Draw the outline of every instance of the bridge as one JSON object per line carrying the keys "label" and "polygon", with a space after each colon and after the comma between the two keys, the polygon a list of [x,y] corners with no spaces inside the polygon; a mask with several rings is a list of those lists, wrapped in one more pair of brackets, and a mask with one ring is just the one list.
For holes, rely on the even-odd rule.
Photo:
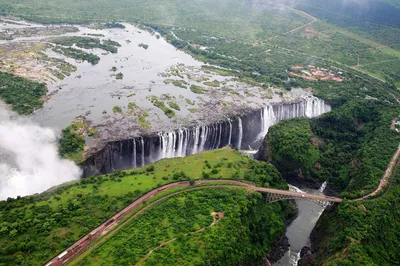
{"label": "bridge", "polygon": [[[272,203],[285,200],[307,200],[312,201],[324,207],[325,207],[333,203],[339,203],[343,201],[341,198],[332,197],[323,195],[318,195],[310,194],[302,192],[297,192],[282,190],[259,187],[253,186],[253,190],[261,193],[266,194],[266,203]],[[247,186],[250,187],[252,186]]]}

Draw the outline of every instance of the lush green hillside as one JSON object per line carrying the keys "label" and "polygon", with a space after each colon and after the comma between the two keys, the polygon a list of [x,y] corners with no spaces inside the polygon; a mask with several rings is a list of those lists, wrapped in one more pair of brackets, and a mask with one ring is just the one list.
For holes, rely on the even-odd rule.
{"label": "lush green hillside", "polygon": [[263,154],[261,159],[264,159],[272,162],[286,178],[292,176],[296,178],[313,179],[313,170],[321,155],[317,147],[316,139],[314,137],[314,147],[312,141],[312,135],[310,121],[305,118],[296,118],[298,119],[283,121],[270,129],[268,134],[263,143]]}
{"label": "lush green hillside", "polygon": [[[289,189],[274,166],[267,163],[255,161],[241,155],[236,151],[226,148],[183,158],[163,160],[147,167],[128,171],[118,171],[110,175],[87,178],[55,188],[41,194],[0,202],[0,265],[16,265],[20,264],[39,265],[44,263],[87,233],[121,209],[145,193],[164,184],[188,179],[211,178],[217,179],[222,178],[251,181],[261,186]],[[277,232],[282,232],[280,226]],[[281,205],[286,206],[287,202]],[[277,215],[281,215],[280,211]]]}
{"label": "lush green hillside", "polygon": [[328,210],[322,216],[316,227],[315,237],[319,244],[320,248],[317,254],[315,265],[379,265],[400,265],[399,251],[400,239],[400,231],[399,227],[400,213],[399,199],[400,195],[400,175],[397,173],[397,180],[388,193],[383,197],[372,200],[360,202],[346,202]]}
{"label": "lush green hillside", "polygon": [[[284,231],[284,221],[291,212],[291,208],[286,204],[274,204],[266,205],[261,194],[257,193],[247,193],[247,189],[239,188],[216,188],[200,190],[179,194],[157,204],[131,221],[113,236],[100,245],[82,261],[76,265],[134,265],[143,259],[143,265],[251,265],[261,259]],[[217,212],[222,213],[220,217],[224,217],[214,226],[209,227],[213,221],[212,214]],[[174,238],[178,239],[160,248],[156,249],[160,245]],[[145,256],[153,249],[156,250],[145,260]]]}

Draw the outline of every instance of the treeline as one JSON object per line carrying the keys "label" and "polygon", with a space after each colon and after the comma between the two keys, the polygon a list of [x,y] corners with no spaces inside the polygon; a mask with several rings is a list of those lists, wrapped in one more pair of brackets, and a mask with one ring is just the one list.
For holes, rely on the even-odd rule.
{"label": "treeline", "polygon": [[27,115],[33,112],[33,111],[42,107],[44,100],[41,98],[46,95],[47,89],[45,85],[41,83],[34,82],[21,77],[18,77],[10,73],[0,72],[0,97],[5,103],[10,105],[13,110],[20,114]]}

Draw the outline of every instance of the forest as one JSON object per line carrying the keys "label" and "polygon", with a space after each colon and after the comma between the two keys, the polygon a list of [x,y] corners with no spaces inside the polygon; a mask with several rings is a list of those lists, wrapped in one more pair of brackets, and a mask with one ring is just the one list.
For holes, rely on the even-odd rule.
{"label": "forest", "polygon": [[[182,193],[163,201],[132,220],[113,236],[104,242],[91,253],[77,264],[82,265],[135,265],[153,249],[162,243],[177,237],[177,240],[152,253],[148,259],[143,261],[141,265],[252,265],[263,257],[284,231],[284,221],[292,212],[290,205],[277,203],[265,205],[261,193],[246,193],[246,189],[240,188],[208,188],[205,189]],[[213,220],[211,215],[214,211],[224,213],[222,220],[213,227],[209,227]],[[203,227],[205,231],[194,233]]]}
{"label": "forest", "polygon": [[396,265],[400,265],[400,260],[398,249],[400,242],[400,231],[397,225],[400,218],[400,208],[399,204],[400,190],[400,176],[398,170],[394,181],[390,189],[384,197],[380,197],[375,199],[361,202],[347,202],[330,208],[324,213],[319,221],[313,234],[320,247],[317,253],[317,257],[314,261],[314,265]]}
{"label": "forest", "polygon": [[42,107],[44,101],[42,97],[46,96],[47,90],[46,85],[39,83],[35,82],[24,78],[15,76],[15,75],[3,72],[0,72],[0,98],[7,104],[11,106],[11,109],[19,114],[27,115],[33,112],[33,111]]}
{"label": "forest", "polygon": [[[130,203],[147,192],[164,184],[193,179],[232,179],[252,182],[259,186],[288,189],[288,187],[275,167],[268,163],[253,160],[232,149],[224,149],[206,152],[184,158],[170,159],[165,159],[147,167],[124,171],[117,171],[108,175],[92,177],[60,185],[40,194],[25,197],[9,198],[5,201],[0,201],[0,235],[2,240],[0,244],[0,265],[42,265],[56,255]],[[274,241],[277,234],[283,230],[282,223],[282,217],[291,213],[291,206],[287,201],[271,207],[277,217],[274,221],[279,221],[277,232],[271,231],[271,237],[267,241]],[[237,256],[253,256],[250,251],[245,251],[250,253]],[[256,241],[256,235],[252,235],[251,239]],[[259,250],[267,248],[266,243]],[[205,208],[206,212],[213,211],[209,208]],[[225,214],[229,217],[229,211]],[[208,216],[206,222],[210,221]]]}

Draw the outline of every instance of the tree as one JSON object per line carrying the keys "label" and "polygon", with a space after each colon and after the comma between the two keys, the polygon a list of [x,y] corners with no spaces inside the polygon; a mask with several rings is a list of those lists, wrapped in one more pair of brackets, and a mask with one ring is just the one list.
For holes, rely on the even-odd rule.
{"label": "tree", "polygon": [[192,177],[190,178],[189,179],[189,183],[191,186],[195,185],[195,181]]}

